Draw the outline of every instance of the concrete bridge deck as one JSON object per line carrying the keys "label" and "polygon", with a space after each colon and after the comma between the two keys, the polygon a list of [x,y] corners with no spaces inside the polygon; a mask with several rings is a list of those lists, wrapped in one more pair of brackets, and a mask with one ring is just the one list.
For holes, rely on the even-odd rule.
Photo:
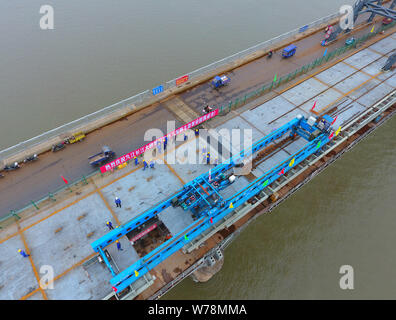
{"label": "concrete bridge deck", "polygon": [[[162,155],[159,155],[155,169],[144,170],[131,164],[122,170],[115,171],[112,175],[94,179],[67,198],[37,212],[0,231],[0,299],[100,299],[112,292],[109,282],[111,275],[107,268],[96,260],[90,243],[107,232],[106,221],[111,220],[115,226],[128,221],[176,191],[185,183],[209,169],[213,165],[197,164],[164,163]],[[292,87],[280,89],[210,123],[211,128],[252,128],[254,142],[292,119],[298,114],[309,115],[313,102],[317,100],[317,109],[325,109],[329,105],[338,107],[331,113],[338,116],[335,126],[344,126],[387,94],[396,90],[396,72],[381,73],[380,68],[396,43],[396,33],[388,34],[383,39],[351,55],[326,66]],[[199,252],[194,252],[187,256],[177,253],[152,271],[159,282],[165,283],[177,275],[183,267],[191,265],[199,256]],[[169,208],[158,216],[172,235],[194,222],[192,216],[180,209]],[[121,271],[139,259],[139,255],[125,236],[120,240],[124,251],[117,251],[113,243],[107,248]],[[257,177],[302,146],[301,139],[285,145],[263,161],[253,172]],[[143,122],[138,127],[151,127],[150,116],[152,111],[161,122],[173,116],[159,105],[143,112],[121,130],[130,130],[131,124],[138,120]],[[201,149],[205,142],[203,137],[190,136],[187,142],[176,145],[178,162],[185,160],[182,150],[191,146],[197,153],[197,162],[202,161]],[[40,269],[47,265],[52,266],[55,278],[53,289],[44,290],[39,287]],[[194,89],[178,96],[190,106],[198,99],[196,95],[200,96],[199,89]],[[31,254],[29,258],[23,258],[16,252],[20,247]],[[115,208],[113,200],[118,195],[123,201],[122,208]],[[236,88],[226,88],[225,94],[228,98],[234,94]],[[238,188],[249,182],[243,176],[238,179]],[[125,143],[128,150],[133,146],[128,142],[128,137],[124,137],[119,144]],[[203,99],[193,108],[198,112]],[[37,170],[36,176],[42,169],[34,169],[34,163],[31,170]],[[212,150],[212,157],[216,157],[216,150]],[[202,84],[201,92],[208,90]],[[1,190],[3,203],[6,196]],[[297,59],[290,63],[299,63]],[[266,64],[266,61],[255,62]]]}

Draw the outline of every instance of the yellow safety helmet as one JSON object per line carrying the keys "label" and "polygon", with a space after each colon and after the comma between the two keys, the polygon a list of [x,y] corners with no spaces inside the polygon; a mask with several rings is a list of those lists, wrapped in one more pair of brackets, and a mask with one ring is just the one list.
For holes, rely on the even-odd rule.
{"label": "yellow safety helmet", "polygon": [[21,248],[20,250],[19,248],[18,252],[22,252]]}

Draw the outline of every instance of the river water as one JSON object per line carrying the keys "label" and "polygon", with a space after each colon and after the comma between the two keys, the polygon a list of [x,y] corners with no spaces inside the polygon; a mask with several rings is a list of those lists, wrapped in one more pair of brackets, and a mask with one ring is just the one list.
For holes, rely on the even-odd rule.
{"label": "river water", "polygon": [[[26,1],[2,0],[0,4],[0,64],[1,68],[0,87],[0,149],[2,149],[150,88],[219,59],[334,12],[342,5],[354,1],[336,0],[329,1],[307,0],[217,0],[119,1],[115,2],[91,0],[46,1],[32,0]],[[164,297],[164,299],[234,299],[361,298],[394,298],[396,291],[396,253],[392,246],[396,241],[396,228],[394,192],[396,188],[396,137],[395,133],[396,119],[393,119],[277,208],[271,215],[262,216],[247,228],[225,252],[225,262],[222,271],[206,284],[197,284],[187,279]],[[55,15],[55,29],[44,31],[39,28],[40,8],[44,4],[53,5]],[[339,270],[342,265],[350,265],[354,268],[355,290],[341,290],[339,286]]]}

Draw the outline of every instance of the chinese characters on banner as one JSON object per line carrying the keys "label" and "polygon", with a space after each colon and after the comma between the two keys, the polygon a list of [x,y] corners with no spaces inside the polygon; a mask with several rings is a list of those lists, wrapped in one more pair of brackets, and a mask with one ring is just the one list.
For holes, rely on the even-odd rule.
{"label": "chinese characters on banner", "polygon": [[213,111],[192,121],[177,129],[169,133],[165,136],[157,139],[149,143],[142,147],[120,157],[101,167],[100,170],[103,174],[104,173],[134,158],[155,147],[157,142],[158,141],[162,141],[165,137],[170,138],[177,135],[202,123],[218,115],[219,109]]}

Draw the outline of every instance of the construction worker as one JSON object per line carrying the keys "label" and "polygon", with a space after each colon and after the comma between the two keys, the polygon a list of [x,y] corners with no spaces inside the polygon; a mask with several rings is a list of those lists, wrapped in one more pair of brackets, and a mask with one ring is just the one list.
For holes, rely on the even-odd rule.
{"label": "construction worker", "polygon": [[136,167],[139,163],[138,158],[135,156],[134,159],[135,165]]}
{"label": "construction worker", "polygon": [[163,140],[159,140],[158,139],[157,144],[158,153],[161,153],[161,141]]}
{"label": "construction worker", "polygon": [[121,209],[121,200],[117,197],[116,196],[115,201],[116,207],[120,207]]}
{"label": "construction worker", "polygon": [[184,132],[184,141],[187,141],[188,138],[186,134]]}
{"label": "construction worker", "polygon": [[168,140],[167,142],[167,137],[165,137],[164,140],[164,152],[166,150],[167,144]]}
{"label": "construction worker", "polygon": [[28,254],[26,254],[24,250],[20,249],[19,248],[18,253],[19,253],[25,258],[31,256]]}
{"label": "construction worker", "polygon": [[148,169],[148,165],[146,161],[146,160],[143,160],[144,167],[143,169],[144,171],[147,167]]}
{"label": "construction worker", "polygon": [[122,250],[121,245],[119,241],[120,240],[116,240],[117,249],[120,251],[124,250],[123,249]]}
{"label": "construction worker", "polygon": [[208,152],[206,156],[206,163],[209,164],[210,164],[210,153]]}
{"label": "construction worker", "polygon": [[150,168],[154,169],[154,164],[155,164],[154,160],[150,160]]}
{"label": "construction worker", "polygon": [[106,224],[108,226],[109,230],[110,230],[114,229],[112,223],[109,221],[107,221]]}
{"label": "construction worker", "polygon": [[196,138],[197,137],[199,136],[199,129],[197,128],[195,129],[194,130]]}

